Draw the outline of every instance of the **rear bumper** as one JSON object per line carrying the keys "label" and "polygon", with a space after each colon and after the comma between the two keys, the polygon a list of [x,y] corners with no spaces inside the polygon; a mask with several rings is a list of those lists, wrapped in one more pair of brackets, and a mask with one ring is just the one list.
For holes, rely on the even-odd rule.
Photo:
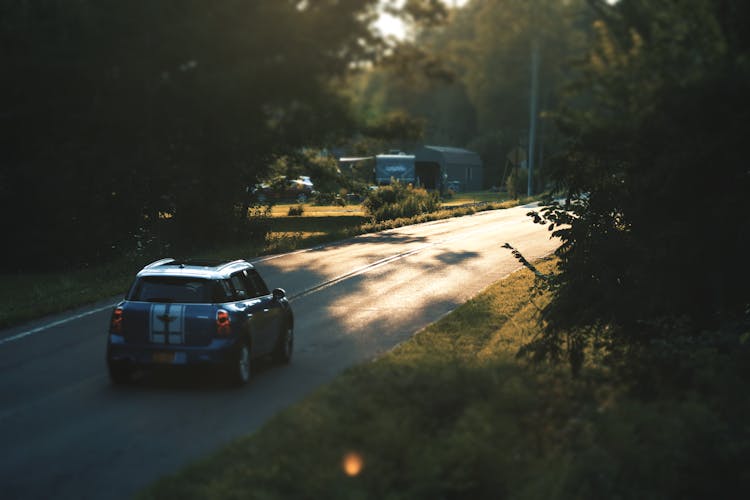
{"label": "rear bumper", "polygon": [[233,361],[239,342],[235,339],[215,339],[207,346],[196,347],[180,345],[148,344],[126,344],[122,337],[110,334],[107,347],[107,363],[127,363],[139,366],[166,366],[173,365],[177,366],[196,365],[221,365]]}

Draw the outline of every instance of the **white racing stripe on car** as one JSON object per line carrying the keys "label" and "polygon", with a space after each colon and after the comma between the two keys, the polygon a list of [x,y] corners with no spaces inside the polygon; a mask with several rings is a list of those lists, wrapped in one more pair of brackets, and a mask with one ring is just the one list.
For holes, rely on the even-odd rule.
{"label": "white racing stripe on car", "polygon": [[151,306],[150,319],[150,342],[160,344],[184,344],[184,316],[185,306],[180,304],[154,304]]}
{"label": "white racing stripe on car", "polygon": [[91,310],[50,323],[17,334],[6,338],[0,339],[0,345],[12,342],[55,327],[60,326],[65,324],[112,308],[119,303],[119,301],[109,305]]}

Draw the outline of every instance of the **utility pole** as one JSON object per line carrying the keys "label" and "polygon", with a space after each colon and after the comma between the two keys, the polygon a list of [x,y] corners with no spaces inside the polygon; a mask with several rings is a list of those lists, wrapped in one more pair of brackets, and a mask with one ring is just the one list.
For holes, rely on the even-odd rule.
{"label": "utility pole", "polygon": [[530,119],[529,132],[528,155],[528,169],[527,196],[533,196],[533,172],[534,162],[535,140],[537,121],[538,82],[539,64],[539,41],[537,36],[534,36],[531,45],[531,81],[530,104]]}

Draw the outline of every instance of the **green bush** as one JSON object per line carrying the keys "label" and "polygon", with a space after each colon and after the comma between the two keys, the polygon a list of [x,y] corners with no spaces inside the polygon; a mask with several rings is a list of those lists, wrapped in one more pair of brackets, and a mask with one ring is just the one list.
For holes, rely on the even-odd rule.
{"label": "green bush", "polygon": [[363,204],[366,213],[374,218],[377,222],[388,220],[411,217],[422,214],[437,211],[440,207],[440,200],[437,192],[429,192],[422,188],[416,188],[395,181],[392,185],[382,187],[369,193]]}
{"label": "green bush", "polygon": [[527,194],[528,186],[528,169],[524,168],[514,168],[506,179],[506,186],[508,194],[511,198],[516,199]]}
{"label": "green bush", "polygon": [[304,207],[300,204],[301,205],[293,206],[289,207],[287,216],[302,216],[304,212]]}
{"label": "green bush", "polygon": [[[699,0],[688,4],[681,2],[621,2],[613,11],[628,4],[627,15],[614,14],[597,23],[597,41],[592,48],[589,61],[555,119],[569,146],[547,163],[556,191],[566,195],[565,203],[552,202],[533,217],[562,242],[555,253],[560,257],[559,272],[553,287],[554,299],[544,310],[544,334],[533,347],[539,357],[560,358],[561,349],[567,349],[574,371],[593,348],[601,351],[614,366],[623,363],[637,375],[638,386],[653,386],[654,356],[665,356],[676,344],[703,343],[705,334],[748,315],[748,293],[747,242],[750,238],[747,220],[747,194],[750,190],[743,122],[750,114],[750,102],[745,99],[750,82],[746,46],[725,41],[745,39],[747,31],[735,21],[747,2]],[[706,173],[709,168],[714,179],[722,179],[721,195],[706,203]],[[677,320],[683,325],[670,331],[664,328]],[[702,61],[696,67],[684,61]],[[600,63],[603,58],[617,63]]]}

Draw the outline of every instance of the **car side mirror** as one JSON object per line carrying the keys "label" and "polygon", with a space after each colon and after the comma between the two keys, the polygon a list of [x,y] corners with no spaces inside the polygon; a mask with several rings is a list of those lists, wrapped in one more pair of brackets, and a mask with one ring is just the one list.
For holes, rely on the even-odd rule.
{"label": "car side mirror", "polygon": [[284,289],[280,288],[275,288],[272,293],[275,300],[280,300],[286,297],[286,293]]}

